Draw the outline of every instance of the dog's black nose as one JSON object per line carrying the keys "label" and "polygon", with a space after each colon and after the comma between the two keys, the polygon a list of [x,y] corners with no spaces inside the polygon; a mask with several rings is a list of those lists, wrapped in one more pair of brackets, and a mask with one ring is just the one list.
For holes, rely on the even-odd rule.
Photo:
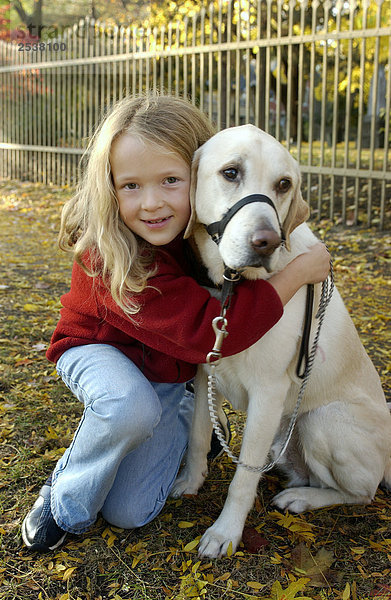
{"label": "dog's black nose", "polygon": [[261,229],[254,232],[251,239],[251,244],[254,249],[259,255],[264,256],[269,256],[280,246],[281,242],[281,238],[279,234],[273,230],[265,229]]}

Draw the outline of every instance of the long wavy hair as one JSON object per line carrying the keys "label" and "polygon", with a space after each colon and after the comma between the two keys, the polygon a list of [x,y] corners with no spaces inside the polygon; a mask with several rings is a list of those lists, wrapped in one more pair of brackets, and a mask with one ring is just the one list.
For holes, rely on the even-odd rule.
{"label": "long wavy hair", "polygon": [[112,179],[110,163],[110,153],[113,142],[123,133],[130,133],[177,154],[190,166],[194,152],[215,133],[214,128],[205,115],[186,99],[162,94],[149,94],[135,97],[127,97],[115,104],[109,114],[103,119],[90,141],[82,159],[82,176],[75,194],[63,207],[59,237],[60,249],[74,252],[74,258],[91,277],[101,276],[115,301],[130,318],[139,311],[136,294],[142,292],[147,285],[148,278],[155,272],[153,267],[154,247],[134,234],[122,221]]}

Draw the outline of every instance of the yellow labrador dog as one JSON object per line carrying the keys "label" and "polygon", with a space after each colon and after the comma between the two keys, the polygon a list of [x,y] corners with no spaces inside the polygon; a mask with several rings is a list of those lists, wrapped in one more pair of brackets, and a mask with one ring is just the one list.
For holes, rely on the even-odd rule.
{"label": "yellow labrador dog", "polygon": [[[272,500],[280,509],[300,512],[338,503],[370,504],[381,481],[391,489],[391,418],[377,373],[362,344],[338,292],[334,291],[326,312],[312,372],[304,394],[294,432],[281,464],[288,476],[288,487]],[[197,151],[194,162],[192,199],[193,215],[189,228],[212,280],[218,285],[223,281],[223,265],[240,270],[246,278],[266,278],[318,241],[304,221],[308,214],[308,208],[301,195],[299,166],[286,149],[270,135],[251,125],[225,129],[213,137]],[[305,289],[300,289],[286,306],[282,318],[269,332],[250,348],[232,357],[223,358],[216,370],[219,403],[225,396],[236,409],[247,410],[247,419],[239,461],[252,466],[265,465],[268,456],[278,455],[289,419],[295,405],[301,381],[295,374],[305,310]],[[203,536],[199,549],[200,556],[217,557],[225,555],[231,542],[234,551],[240,540],[247,515],[253,504],[260,474],[239,465],[231,482],[227,499],[219,517]],[[196,404],[187,461],[172,490],[174,496],[197,493],[207,474],[207,457],[212,427],[207,404],[207,369],[201,365],[196,378]],[[270,201],[254,201],[241,207],[228,222],[218,245],[212,239],[204,226],[220,220],[237,201],[254,194],[266,196]],[[319,301],[321,284],[315,287],[315,306]],[[286,238],[285,244],[280,244],[283,231]]]}

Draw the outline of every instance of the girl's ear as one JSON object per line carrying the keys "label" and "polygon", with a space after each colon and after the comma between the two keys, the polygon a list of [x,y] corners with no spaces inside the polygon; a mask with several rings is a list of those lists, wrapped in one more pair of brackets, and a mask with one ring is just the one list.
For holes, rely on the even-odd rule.
{"label": "girl's ear", "polygon": [[308,219],[310,213],[308,204],[304,200],[301,193],[300,186],[299,184],[297,190],[292,200],[290,207],[287,215],[284,221],[283,225],[283,229],[285,234],[286,240],[286,247],[289,252],[290,246],[289,239],[290,233],[298,226],[304,222]]}
{"label": "girl's ear", "polygon": [[200,158],[200,153],[198,149],[194,155],[192,163],[191,172],[190,198],[191,213],[189,221],[186,229],[184,235],[184,239],[188,238],[191,236],[194,225],[196,221],[195,202],[197,183],[198,169]]}

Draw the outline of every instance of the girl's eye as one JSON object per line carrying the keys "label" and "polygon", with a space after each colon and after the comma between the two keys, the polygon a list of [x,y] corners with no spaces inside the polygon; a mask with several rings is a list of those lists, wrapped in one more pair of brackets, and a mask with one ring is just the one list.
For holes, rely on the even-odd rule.
{"label": "girl's eye", "polygon": [[128,183],[124,185],[124,189],[132,190],[137,189],[137,184],[135,183]]}
{"label": "girl's eye", "polygon": [[166,180],[167,183],[172,184],[176,183],[178,180],[178,178],[174,176],[169,176],[171,177],[167,177]]}
{"label": "girl's eye", "polygon": [[234,181],[238,178],[239,172],[237,168],[231,167],[233,168],[228,168],[223,170],[222,172],[224,177],[229,181]]}

